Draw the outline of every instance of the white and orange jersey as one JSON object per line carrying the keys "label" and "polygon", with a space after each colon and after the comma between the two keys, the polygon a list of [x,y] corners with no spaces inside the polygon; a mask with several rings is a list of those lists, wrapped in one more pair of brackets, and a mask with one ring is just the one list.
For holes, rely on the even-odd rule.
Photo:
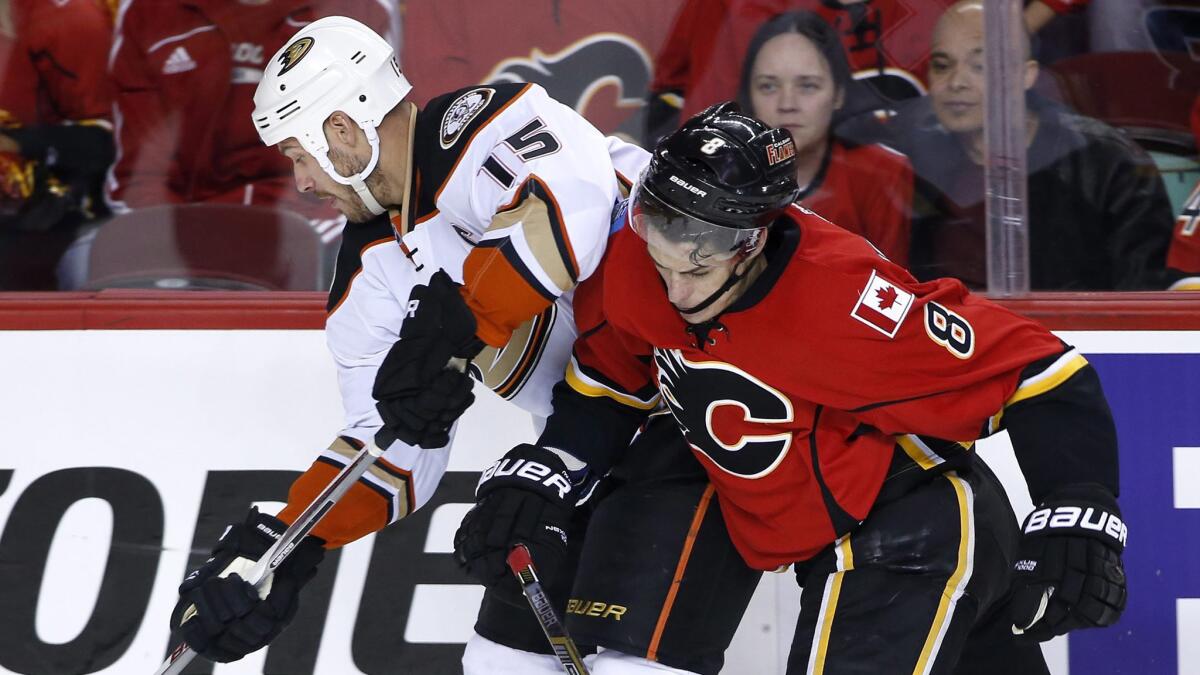
{"label": "white and orange jersey", "polygon": [[[596,269],[608,239],[613,208],[650,158],[644,150],[615,138],[605,138],[568,108],[552,100],[537,85],[500,85],[459,91],[436,99],[417,117],[412,141],[413,173],[403,205],[385,217],[347,226],[327,307],[326,340],[337,369],[346,422],[337,439],[293,485],[281,518],[289,523],[382,425],[371,394],[377,369],[398,337],[412,286],[426,282],[439,268],[464,285],[464,295],[483,326],[501,346],[489,346],[472,361],[471,374],[492,391],[542,419],[551,413],[551,389],[562,377],[577,333],[572,308],[573,286]],[[429,502],[447,467],[447,449],[427,450],[396,441],[313,532],[334,548],[374,532]]]}
{"label": "white and orange jersey", "polygon": [[514,329],[544,310],[595,270],[604,251],[614,204],[622,197],[606,138],[574,110],[552,99],[536,84],[499,84],[459,90],[436,98],[415,118],[415,130],[410,139],[413,168],[409,193],[391,219],[402,238],[423,228],[453,231],[461,238],[463,296],[478,321],[477,335],[488,345],[503,346]]}

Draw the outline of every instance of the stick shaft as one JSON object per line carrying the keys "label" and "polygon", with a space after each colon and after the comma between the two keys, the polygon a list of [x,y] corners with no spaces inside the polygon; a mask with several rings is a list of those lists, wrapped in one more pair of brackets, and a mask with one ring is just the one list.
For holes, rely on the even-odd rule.
{"label": "stick shaft", "polygon": [[539,580],[528,549],[523,545],[518,544],[511,550],[507,560],[508,565],[516,576],[528,601],[556,656],[568,675],[589,675],[577,646],[567,632],[564,625],[557,615],[550,600]]}

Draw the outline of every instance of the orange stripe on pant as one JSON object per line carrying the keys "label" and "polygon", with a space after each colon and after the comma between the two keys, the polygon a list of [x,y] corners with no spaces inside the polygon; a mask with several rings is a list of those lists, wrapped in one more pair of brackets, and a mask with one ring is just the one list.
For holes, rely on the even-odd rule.
{"label": "orange stripe on pant", "polygon": [[646,656],[647,660],[656,661],[658,647],[691,555],[695,541],[715,491],[714,485],[709,484],[700,499],[686,537],[676,570],[658,619]]}

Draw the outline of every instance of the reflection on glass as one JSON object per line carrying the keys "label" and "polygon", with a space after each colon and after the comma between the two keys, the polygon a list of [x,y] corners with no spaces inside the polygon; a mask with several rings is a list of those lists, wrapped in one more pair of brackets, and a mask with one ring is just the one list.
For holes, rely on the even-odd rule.
{"label": "reflection on glass", "polygon": [[786,128],[796,143],[797,182],[803,189],[798,202],[844,228],[864,236],[892,261],[907,265],[912,184],[912,170],[906,157],[886,146],[873,143],[855,143],[834,135],[834,123],[865,112],[874,104],[882,103],[862,82],[853,80],[841,41],[832,26],[815,13],[805,11],[784,14],[764,24],[751,40],[746,56],[739,96],[745,110],[772,126]]}
{"label": "reflection on glass", "polygon": [[[1031,58],[1023,75],[1026,90],[1027,201],[1031,287],[1036,290],[1164,289],[1170,283],[1165,264],[1172,217],[1162,180],[1145,151],[1108,124],[1079,113],[1034,91],[1040,68]],[[901,115],[899,140],[912,161],[919,180],[913,226],[912,265],[917,277],[955,276],[973,287],[984,288],[987,278],[982,162],[985,158],[983,108],[988,87],[983,76],[983,12],[979,2],[963,2],[942,15],[931,45],[929,108],[912,107]]]}
{"label": "reflection on glass", "polygon": [[[122,229],[145,209],[193,204],[264,207],[279,210],[278,223],[302,218],[319,241],[326,279],[344,222],[330,206],[297,193],[288,159],[261,145],[249,119],[252,94],[273,53],[305,22],[330,13],[357,17],[402,47],[400,64],[416,87],[410,98],[420,106],[439,93],[485,82],[534,81],[608,133],[649,144],[694,112],[728,98],[797,136],[805,204],[872,240],[896,261],[908,261],[919,276],[954,275],[975,288],[987,285],[981,107],[993,84],[980,79],[979,27],[945,15],[970,16],[972,4],[945,0],[661,0],[606,0],[590,3],[447,0],[409,0],[404,7],[375,0],[323,0],[303,6],[281,0],[211,0],[197,5],[151,0],[46,2],[6,0],[0,11],[0,291],[95,287],[92,247],[112,212]],[[1027,199],[1031,283],[1034,290],[1192,288],[1200,274],[1197,216],[1200,170],[1190,118],[1200,87],[1200,6],[1154,0],[1035,0],[1021,3],[1031,40],[1026,99]],[[785,28],[780,14],[808,12],[807,28]],[[753,85],[753,78],[776,78],[773,91]],[[261,252],[265,266],[288,251]]]}

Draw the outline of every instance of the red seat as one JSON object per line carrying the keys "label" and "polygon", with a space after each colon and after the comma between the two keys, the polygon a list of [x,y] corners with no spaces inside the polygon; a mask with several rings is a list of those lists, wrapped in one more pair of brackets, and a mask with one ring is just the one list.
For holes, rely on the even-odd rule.
{"label": "red seat", "polygon": [[318,234],[303,217],[291,211],[249,206],[213,204],[192,204],[149,207],[118,215],[100,226],[91,248],[85,289],[115,288],[278,290],[325,290],[327,283],[322,272],[322,244]]}
{"label": "red seat", "polygon": [[1057,61],[1049,68],[1057,83],[1060,95],[1068,105],[1082,114],[1099,119],[1114,127],[1168,130],[1174,132],[1190,133],[1189,112],[1200,87],[1200,76],[1192,65],[1150,52],[1109,52],[1079,55]]}

